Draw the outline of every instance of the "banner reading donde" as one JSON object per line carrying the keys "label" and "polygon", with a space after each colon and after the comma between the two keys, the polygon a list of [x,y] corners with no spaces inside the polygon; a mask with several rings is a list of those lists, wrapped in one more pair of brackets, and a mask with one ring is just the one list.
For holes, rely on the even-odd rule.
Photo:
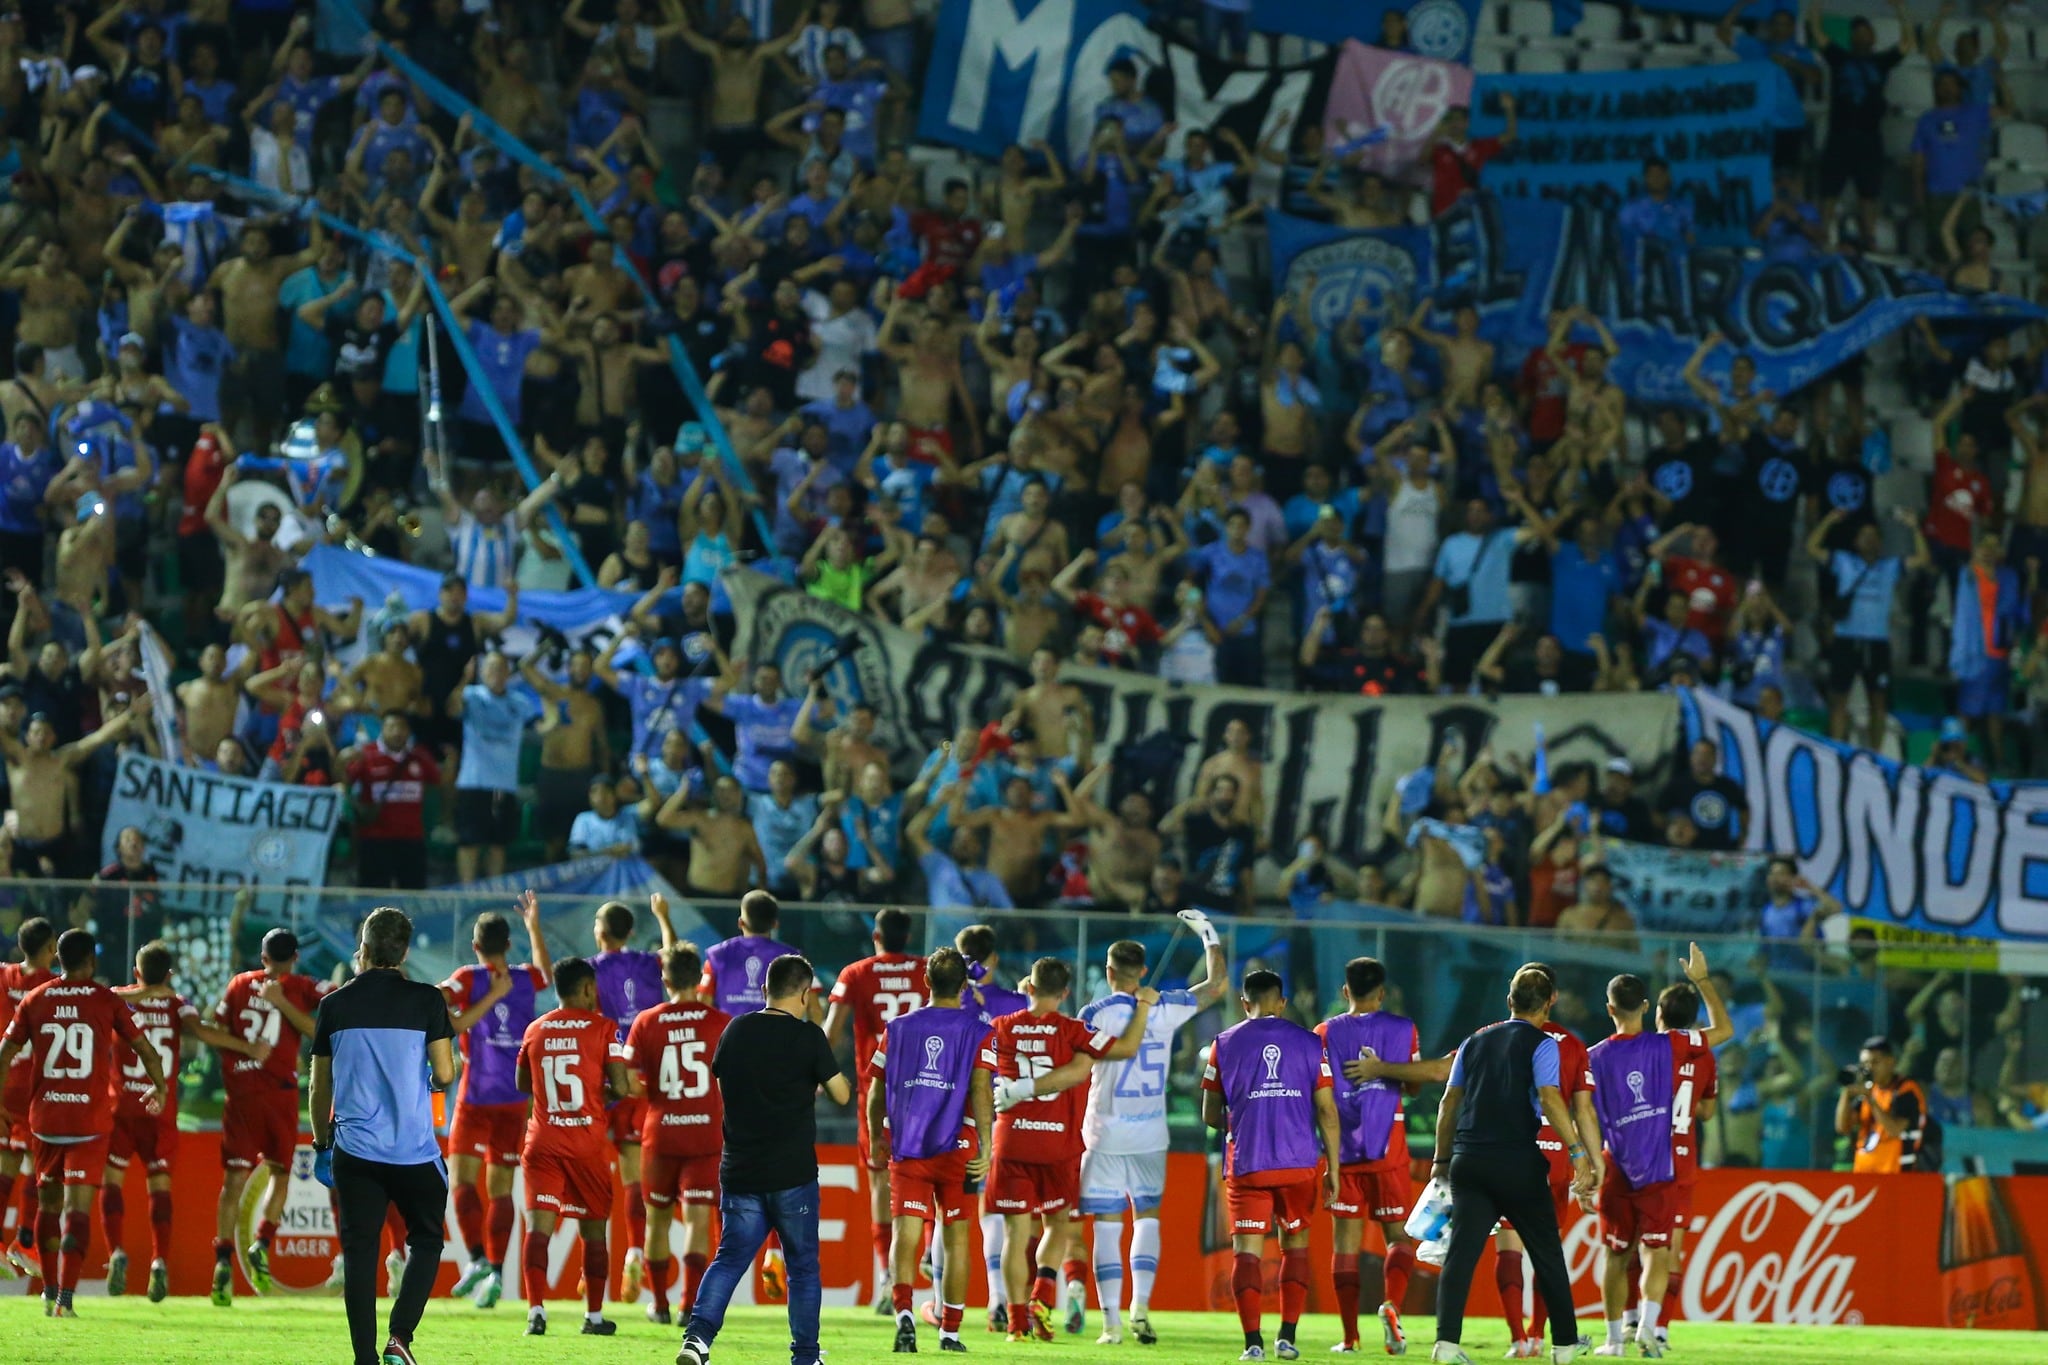
{"label": "banner reading donde", "polygon": [[2048,784],[1978,783],[1944,771],[1904,765],[1783,725],[1774,725],[1701,689],[1680,698],[1687,739],[1709,739],[1720,747],[1723,770],[1745,789],[1748,808],[1745,847],[1794,857],[1803,876],[1838,897],[1852,915],[1921,931],[2037,944],[2048,943]]}
{"label": "banner reading donde", "polygon": [[[1272,849],[1292,849],[1301,835],[1317,833],[1340,858],[1356,861],[1378,845],[1387,798],[1399,779],[1428,765],[1449,744],[1455,754],[1477,755],[1483,747],[1529,757],[1536,723],[1544,725],[1551,764],[1628,757],[1644,790],[1654,790],[1676,742],[1676,707],[1662,694],[1573,698],[1363,697],[1176,685],[1141,673],[1069,667],[1060,676],[1078,687],[1093,718],[1097,761],[1135,741],[1164,736],[1183,737],[1187,744],[1161,758],[1163,785],[1176,799],[1187,795],[1202,757],[1218,749],[1228,722],[1245,720],[1262,757]],[[737,617],[734,656],[778,664],[792,689],[846,640],[855,647],[826,671],[827,686],[842,705],[864,699],[877,709],[878,744],[893,751],[922,751],[1002,716],[1029,678],[1020,661],[1000,651],[934,644],[758,574],[735,569],[723,577]],[[1128,749],[1119,758],[1119,781],[1132,776]]]}

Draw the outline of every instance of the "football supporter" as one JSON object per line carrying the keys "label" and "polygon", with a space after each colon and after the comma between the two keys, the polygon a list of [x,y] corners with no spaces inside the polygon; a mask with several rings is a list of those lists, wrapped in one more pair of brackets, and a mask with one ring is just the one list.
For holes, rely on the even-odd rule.
{"label": "football supporter", "polygon": [[[1094,1216],[1093,1269],[1105,1325],[1100,1342],[1116,1345],[1121,1339],[1120,1303],[1123,1280],[1123,1222],[1131,1216],[1129,1307],[1132,1333],[1141,1345],[1157,1342],[1148,1309],[1162,1250],[1159,1213],[1167,1174],[1168,1130],[1168,1072],[1177,1032],[1201,1012],[1220,1003],[1228,983],[1228,960],[1216,929],[1203,912],[1191,909],[1178,912],[1204,945],[1204,975],[1183,990],[1165,990],[1147,1016],[1145,1036],[1135,1057],[1105,1065],[1088,1089],[1082,1125],[1081,1214]],[[1119,1031],[1133,1012],[1148,968],[1145,947],[1132,939],[1111,943],[1103,966],[1109,993],[1081,1010],[1080,1020],[1094,1030]]]}
{"label": "football supporter", "polygon": [[1709,1028],[1660,1034],[1643,1031],[1650,998],[1642,979],[1625,973],[1610,980],[1606,1006],[1617,1032],[1589,1049],[1595,1099],[1609,1159],[1599,1198],[1601,1234],[1608,1252],[1603,1284],[1607,1339],[1593,1353],[1606,1356],[1627,1355],[1623,1316],[1629,1276],[1639,1258],[1645,1262],[1636,1344],[1645,1356],[1662,1356],[1655,1332],[1669,1278],[1671,1233],[1679,1201],[1680,1147],[1691,1148],[1690,1112],[1714,1048],[1733,1036],[1732,1024],[1708,975],[1707,961],[1695,943],[1685,963],[1685,973],[1707,1005]]}
{"label": "football supporter", "polygon": [[927,1223],[934,1226],[934,1242],[946,1248],[939,1286],[941,1350],[964,1350],[958,1339],[966,1291],[967,1184],[980,1182],[988,1170],[993,1109],[992,1079],[996,1066],[993,1031],[978,1011],[962,1008],[968,965],[958,949],[939,948],[926,961],[930,1003],[888,1023],[870,1064],[872,1078],[866,1099],[871,1146],[888,1158],[894,1224],[892,1306],[896,1316],[895,1353],[915,1353],[918,1340],[912,1302],[919,1248]]}
{"label": "football supporter", "polygon": [[[97,943],[90,931],[72,928],[57,938],[57,958],[62,978],[41,983],[20,1002],[0,1043],[0,1070],[25,1051],[31,1057],[32,1089],[26,1117],[34,1154],[39,1197],[37,1234],[45,1275],[43,1295],[46,1316],[69,1317],[90,1245],[90,1210],[106,1164],[115,1115],[115,1040],[134,1046],[143,1037],[131,1011],[113,991],[94,980]],[[151,1047],[134,1049],[151,1089],[143,1105],[150,1114],[161,1113],[169,1094],[160,1053]]]}
{"label": "football supporter", "polygon": [[613,1201],[612,1162],[605,1138],[607,1097],[625,1097],[629,1084],[615,1021],[598,1010],[598,976],[591,962],[572,958],[558,965],[553,976],[559,1006],[536,1019],[525,1032],[515,1063],[516,1088],[533,1099],[521,1156],[528,1217],[521,1276],[528,1303],[527,1335],[545,1335],[547,1322],[544,1300],[549,1278],[549,1242],[560,1220],[576,1220],[581,1240],[585,1311],[581,1334],[610,1336],[617,1327],[600,1313],[610,1271],[606,1231]]}
{"label": "football supporter", "polygon": [[[1406,1348],[1399,1312],[1415,1263],[1414,1246],[1404,1229],[1413,1194],[1402,1100],[1410,1092],[1402,1083],[1383,1078],[1355,1083],[1339,1069],[1333,1079],[1342,1151],[1340,1196],[1333,1204],[1333,1278],[1343,1330],[1342,1349],[1358,1349],[1358,1259],[1366,1218],[1381,1224],[1387,1243],[1383,1300],[1378,1311],[1386,1352],[1400,1355]],[[1332,1060],[1372,1056],[1406,1063],[1420,1062],[1419,1037],[1413,1020],[1385,1009],[1387,974],[1382,962],[1362,956],[1346,963],[1343,993],[1347,1011],[1320,1023],[1315,1030]]]}
{"label": "football supporter", "polygon": [[172,1223],[171,1164],[178,1140],[176,1085],[182,1042],[189,1038],[224,1053],[249,1057],[260,1064],[271,1050],[263,1041],[250,1042],[202,1021],[196,1008],[169,984],[176,964],[171,948],[158,940],[139,949],[135,961],[136,985],[114,988],[134,1016],[142,1039],[157,1052],[164,1075],[173,1082],[164,1104],[152,1113],[149,1099],[155,1091],[137,1048],[124,1042],[116,1044],[115,1061],[119,1075],[114,1126],[106,1162],[113,1175],[100,1192],[101,1220],[110,1250],[106,1292],[114,1298],[124,1293],[129,1259],[124,1247],[125,1201],[122,1179],[131,1162],[139,1162],[145,1174],[153,1247],[148,1284],[149,1300],[160,1303],[167,1295]]}
{"label": "football supporter", "polygon": [[[1227,1133],[1224,1173],[1234,1256],[1232,1286],[1245,1343],[1241,1360],[1265,1359],[1262,1328],[1263,1246],[1268,1234],[1278,1233],[1282,1247],[1280,1278],[1282,1308],[1277,1355],[1286,1360],[1299,1355],[1294,1340],[1309,1290],[1309,1221],[1318,1202],[1335,1205],[1341,1194],[1340,1127],[1331,1074],[1320,1038],[1286,1017],[1283,981],[1276,973],[1261,968],[1246,973],[1240,990],[1245,1019],[1217,1036],[1202,1080],[1202,1117],[1207,1126]],[[1318,1158],[1325,1163],[1319,1181]]]}
{"label": "football supporter", "polygon": [[503,1293],[503,1270],[514,1222],[512,1189],[527,1119],[527,1103],[515,1080],[518,1049],[536,1014],[536,996],[549,985],[552,963],[545,943],[537,895],[528,889],[517,905],[532,948],[532,963],[510,963],[511,927],[505,916],[492,911],[479,916],[471,934],[476,963],[459,968],[441,986],[465,1060],[448,1142],[456,1222],[468,1260],[452,1291],[455,1296],[473,1295],[478,1308],[494,1308]]}
{"label": "football supporter", "polygon": [[[25,1278],[32,1274],[32,1267],[22,1253],[36,1246],[37,1199],[27,1118],[33,1075],[30,1056],[23,1051],[4,1070],[4,1084],[0,1084],[0,1110],[11,1116],[8,1122],[0,1125],[0,1216],[4,1216],[4,1254],[7,1270]],[[57,932],[47,919],[36,917],[22,921],[15,940],[22,961],[0,965],[0,1032],[4,1030],[24,998],[35,986],[56,978]],[[22,1197],[18,1207],[13,1196],[18,1181]]]}
{"label": "football supporter", "polygon": [[[621,902],[609,900],[598,908],[592,928],[597,953],[586,961],[596,974],[598,1009],[615,1022],[617,1039],[622,1045],[633,1020],[643,1011],[665,1001],[661,955],[677,944],[666,899],[659,891],[649,896],[649,910],[659,926],[661,938],[658,952],[629,947],[636,922],[632,910]],[[622,1300],[637,1301],[645,1266],[646,1209],[641,1186],[641,1137],[645,1108],[644,1100],[621,1089],[608,1109],[607,1135],[615,1151],[626,1195],[629,1241],[622,1267]]]}
{"label": "football supporter", "polygon": [[987,1201],[1004,1219],[1009,1339],[1053,1340],[1051,1322],[1058,1285],[1055,1269],[1043,1257],[1032,1275],[1031,1238],[1034,1222],[1042,1224],[1041,1253],[1050,1252],[1066,1243],[1068,1218],[1080,1198],[1081,1120],[1086,1092],[1072,1088],[1089,1079],[1096,1061],[1126,1061],[1139,1053],[1150,1009],[1159,1001],[1159,992],[1143,987],[1120,1037],[1059,1013],[1071,985],[1071,969],[1059,958],[1039,958],[1026,982],[1030,1006],[993,1021],[1000,1090]]}
{"label": "football supporter", "polygon": [[294,972],[300,948],[294,932],[280,927],[267,932],[261,944],[261,968],[233,976],[214,1012],[219,1026],[249,1043],[266,1043],[271,1051],[260,1061],[250,1055],[230,1059],[222,1068],[226,1097],[222,1121],[223,1181],[217,1211],[212,1300],[219,1307],[232,1305],[235,1228],[246,1184],[259,1164],[267,1170],[270,1184],[256,1238],[245,1250],[250,1280],[259,1294],[270,1290],[269,1256],[288,1193],[288,1172],[300,1139],[299,1058],[302,1039],[312,1036],[317,1006],[333,985]]}
{"label": "football supporter", "polygon": [[632,1023],[625,1043],[626,1061],[645,1095],[642,1137],[642,1189],[648,1209],[647,1271],[653,1299],[647,1316],[662,1326],[671,1322],[668,1292],[675,1279],[669,1227],[681,1205],[683,1285],[678,1307],[687,1322],[709,1259],[711,1214],[719,1199],[718,1169],[722,1146],[722,1105],[710,1066],[731,1016],[703,1002],[697,988],[703,961],[693,944],[679,943],[661,954],[668,1002],[643,1011]]}
{"label": "football supporter", "polygon": [[346,777],[360,812],[355,836],[359,886],[419,891],[427,885],[427,847],[424,813],[425,792],[441,782],[441,767],[429,750],[413,741],[411,716],[393,707],[382,714],[377,739],[356,750],[345,768]]}
{"label": "football supporter", "polygon": [[[831,988],[824,1027],[828,1042],[836,1049],[851,1022],[857,1094],[865,1095],[872,1076],[871,1062],[879,1039],[891,1020],[923,1005],[926,996],[925,961],[906,952],[914,922],[907,910],[886,907],[876,913],[871,939],[876,952],[843,968]],[[867,1126],[867,1109],[864,1103],[856,1107],[856,1150],[870,1187],[873,1244],[879,1267],[878,1286],[888,1283],[893,1226],[886,1161],[874,1158]],[[887,1308],[887,1290],[878,1290],[877,1307]]]}

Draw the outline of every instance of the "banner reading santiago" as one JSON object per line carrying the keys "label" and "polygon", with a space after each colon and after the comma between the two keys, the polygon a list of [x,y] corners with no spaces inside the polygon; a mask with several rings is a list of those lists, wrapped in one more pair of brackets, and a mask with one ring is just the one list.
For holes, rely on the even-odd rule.
{"label": "banner reading santiago", "polygon": [[212,886],[216,891],[164,892],[163,903],[173,908],[225,914],[241,889],[315,888],[324,884],[329,847],[342,813],[340,790],[256,781],[176,766],[136,752],[120,754],[103,835],[103,859],[113,862],[120,830],[132,824],[143,832],[149,861],[163,882]]}
{"label": "banner reading santiago", "polygon": [[1908,766],[1758,717],[1702,689],[1681,695],[1681,713],[1688,742],[1705,737],[1720,746],[1723,772],[1745,788],[1748,805],[1746,848],[1792,856],[1804,877],[1838,897],[1851,915],[1919,930],[2032,943],[2048,943],[2048,784],[1978,783],[1945,771]]}
{"label": "banner reading santiago", "polygon": [[[1121,744],[1163,734],[1189,740],[1172,765],[1168,785],[1176,799],[1187,794],[1202,757],[1220,748],[1224,727],[1233,719],[1247,722],[1264,757],[1270,848],[1291,849],[1303,834],[1318,833],[1338,857],[1356,862],[1380,844],[1386,802],[1399,778],[1426,765],[1454,734],[1468,756],[1486,747],[1528,755],[1536,722],[1544,725],[1551,764],[1627,756],[1647,790],[1662,781],[1677,735],[1675,706],[1660,693],[1574,698],[1364,697],[1178,685],[1134,672],[1068,667],[1060,675],[1080,689],[1095,720],[1095,755],[1107,759]],[[734,655],[777,664],[794,688],[842,637],[852,634],[857,647],[825,675],[828,689],[842,705],[864,699],[877,709],[877,744],[885,749],[921,751],[1001,716],[1013,694],[1031,682],[1022,663],[1001,651],[931,643],[750,571],[729,569],[723,579],[737,616]]]}
{"label": "banner reading santiago", "polygon": [[1653,238],[1624,253],[1613,208],[1590,197],[1560,200],[1505,200],[1482,192],[1466,196],[1427,228],[1347,229],[1269,211],[1266,216],[1273,279],[1285,289],[1299,289],[1314,275],[1310,312],[1319,326],[1336,326],[1360,299],[1383,322],[1398,311],[1402,320],[1423,293],[1445,310],[1469,303],[1480,309],[1482,334],[1502,349],[1502,365],[1515,366],[1529,349],[1546,344],[1551,313],[1583,306],[1606,321],[1623,350],[1609,372],[1632,399],[1697,406],[1681,374],[1695,347],[1714,331],[1730,339],[1703,366],[1709,379],[1724,375],[1736,351],[1752,357],[1761,387],[1780,393],[1796,392],[1915,318],[1967,318],[1994,326],[2048,317],[2048,310],[2007,295],[1957,293],[1932,274],[1829,253],[1798,261],[1765,261],[1725,247],[1678,248]]}

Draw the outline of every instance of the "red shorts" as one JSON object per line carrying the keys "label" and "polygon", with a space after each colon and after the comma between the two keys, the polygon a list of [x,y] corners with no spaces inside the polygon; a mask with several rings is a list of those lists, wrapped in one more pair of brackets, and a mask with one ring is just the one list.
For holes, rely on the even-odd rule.
{"label": "red shorts", "polygon": [[49,1142],[40,1137],[33,1138],[36,1176],[39,1184],[96,1187],[102,1183],[109,1150],[110,1135],[102,1134],[77,1142]]}
{"label": "red shorts", "polygon": [[717,1206],[720,1187],[720,1153],[675,1156],[643,1147],[641,1186],[645,1200],[650,1205],[666,1207],[676,1204]]}
{"label": "red shorts", "polygon": [[1598,1205],[1601,1235],[1609,1250],[1624,1251],[1636,1243],[1651,1248],[1668,1248],[1675,1219],[1679,1187],[1672,1182],[1662,1182],[1633,1190],[1616,1167],[1610,1167],[1608,1176],[1600,1191]]}
{"label": "red shorts", "polygon": [[613,1147],[636,1146],[641,1143],[646,1111],[645,1098],[627,1097],[614,1102],[607,1111],[607,1137]]}
{"label": "red shorts", "polygon": [[107,1155],[107,1164],[117,1171],[125,1171],[132,1160],[140,1163],[147,1174],[154,1175],[168,1174],[178,1143],[178,1131],[175,1112],[168,1109],[160,1115],[136,1114],[117,1114]]}
{"label": "red shorts", "polygon": [[12,1122],[0,1131],[0,1149],[30,1154],[34,1149],[26,1117],[32,1101],[31,1064],[26,1056],[18,1056],[15,1064],[7,1069],[4,1088],[0,1088],[0,1106],[12,1116]]}
{"label": "red shorts", "polygon": [[1330,1208],[1336,1220],[1370,1220],[1382,1223],[1405,1221],[1413,1199],[1413,1182],[1407,1159],[1397,1164],[1353,1164],[1340,1167],[1340,1197]]}
{"label": "red shorts", "polygon": [[964,1217],[967,1203],[964,1187],[968,1157],[967,1151],[957,1151],[930,1158],[889,1161],[891,1210],[893,1217],[915,1217],[927,1223],[943,1218],[946,1223]]}
{"label": "red shorts", "polygon": [[221,1151],[224,1168],[250,1170],[262,1161],[281,1168],[291,1166],[300,1136],[298,1095],[295,1088],[253,1091],[229,1097],[223,1110]]}
{"label": "red shorts", "polygon": [[1006,1160],[998,1156],[989,1172],[986,1206],[994,1212],[1006,1215],[1032,1215],[1050,1213],[1079,1206],[1080,1160],[1078,1156],[1067,1162],[1033,1163]]}
{"label": "red shorts", "polygon": [[551,1151],[537,1151],[529,1148],[522,1153],[527,1211],[549,1211],[567,1219],[602,1220],[610,1217],[613,1202],[612,1161],[608,1158],[582,1158]]}
{"label": "red shorts", "polygon": [[1245,1177],[1226,1176],[1225,1189],[1233,1235],[1264,1235],[1277,1229],[1284,1233],[1304,1229],[1320,1201],[1321,1183],[1315,1170],[1306,1168],[1257,1172]]}
{"label": "red shorts", "polygon": [[523,1104],[501,1104],[491,1105],[458,1103],[448,1140],[448,1152],[455,1157],[474,1156],[491,1165],[510,1167],[518,1165],[527,1125],[527,1106]]}

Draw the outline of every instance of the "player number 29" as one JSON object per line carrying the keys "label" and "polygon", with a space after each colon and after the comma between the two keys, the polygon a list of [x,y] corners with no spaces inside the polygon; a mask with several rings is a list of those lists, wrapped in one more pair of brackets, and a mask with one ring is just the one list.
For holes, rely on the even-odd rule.
{"label": "player number 29", "polygon": [[709,1092],[711,1081],[709,1070],[703,1059],[706,1044],[701,1039],[671,1043],[663,1050],[659,1069],[658,1084],[664,1098],[669,1101],[700,1098]]}
{"label": "player number 29", "polygon": [[556,1054],[541,1056],[543,1087],[550,1112],[560,1114],[581,1112],[585,1106],[586,1093],[582,1078],[575,1070],[576,1057]]}
{"label": "player number 29", "polygon": [[90,1026],[84,1023],[63,1024],[47,1023],[41,1029],[50,1042],[44,1061],[43,1075],[52,1079],[81,1079],[89,1077],[93,1068],[94,1035]]}

